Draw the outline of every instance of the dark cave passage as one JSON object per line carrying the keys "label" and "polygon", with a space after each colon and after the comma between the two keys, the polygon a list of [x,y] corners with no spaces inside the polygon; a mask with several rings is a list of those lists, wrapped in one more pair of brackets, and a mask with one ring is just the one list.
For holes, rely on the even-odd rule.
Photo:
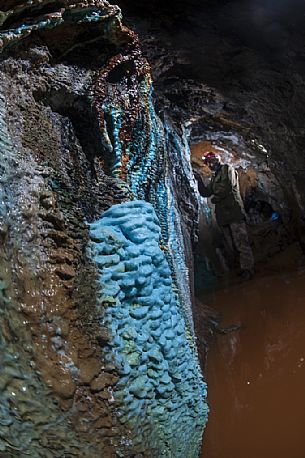
{"label": "dark cave passage", "polygon": [[209,418],[204,437],[201,458],[294,458],[302,458],[305,454],[303,427],[305,420],[305,398],[303,389],[305,381],[304,329],[305,323],[304,297],[305,293],[305,272],[304,261],[299,246],[295,244],[272,257],[266,262],[257,264],[257,272],[254,278],[247,282],[241,282],[234,276],[216,283],[205,292],[201,293],[195,309],[195,318],[199,329],[208,314],[210,323],[214,329],[200,335],[199,351],[206,345],[208,332],[210,341],[205,373],[208,382]]}

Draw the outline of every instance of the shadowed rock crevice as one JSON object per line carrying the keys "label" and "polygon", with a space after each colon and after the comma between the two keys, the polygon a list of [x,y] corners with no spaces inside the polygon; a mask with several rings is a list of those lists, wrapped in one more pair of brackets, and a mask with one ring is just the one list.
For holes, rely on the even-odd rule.
{"label": "shadowed rock crevice", "polygon": [[[79,144],[91,168],[92,174],[95,174],[94,164],[96,157],[105,157],[105,150],[102,143],[101,136],[96,114],[92,105],[89,94],[77,95],[64,88],[48,93],[34,93],[35,100],[46,106],[51,108],[52,112],[59,114],[62,118],[62,123],[66,122],[70,126],[68,136],[74,136],[76,140],[75,143]],[[72,142],[72,138],[67,138],[67,145]]]}
{"label": "shadowed rock crevice", "polygon": [[[3,19],[2,26],[6,29],[12,28],[21,23],[28,22],[33,22],[35,19],[47,14],[53,13],[57,11],[65,6],[65,1],[59,1],[55,2],[49,1],[44,3],[40,5],[33,5],[29,6],[23,5],[15,14],[9,15]],[[6,9],[1,6],[2,11]],[[11,9],[9,8],[6,6],[7,9]]]}
{"label": "shadowed rock crevice", "polygon": [[56,29],[56,33],[48,30],[35,32],[36,37],[48,47],[52,55],[51,63],[65,62],[68,65],[75,65],[79,67],[94,70],[100,69],[107,61],[111,57],[118,51],[118,47],[104,36],[104,31],[103,26],[97,26],[91,29],[86,25],[79,25],[77,32],[71,30],[71,26],[63,24]]}

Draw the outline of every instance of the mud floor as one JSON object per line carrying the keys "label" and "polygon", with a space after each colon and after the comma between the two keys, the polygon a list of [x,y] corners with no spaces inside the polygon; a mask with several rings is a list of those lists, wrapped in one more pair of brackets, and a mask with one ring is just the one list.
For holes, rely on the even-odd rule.
{"label": "mud floor", "polygon": [[226,334],[215,334],[209,351],[206,371],[209,389],[208,393],[210,409],[209,421],[205,434],[201,458],[305,458],[305,331],[305,273],[304,262],[296,246],[259,267],[258,272],[253,280],[228,286],[225,282],[213,290],[208,291],[201,297],[201,301],[219,312],[222,318],[221,327],[237,324],[241,325],[240,330]]}

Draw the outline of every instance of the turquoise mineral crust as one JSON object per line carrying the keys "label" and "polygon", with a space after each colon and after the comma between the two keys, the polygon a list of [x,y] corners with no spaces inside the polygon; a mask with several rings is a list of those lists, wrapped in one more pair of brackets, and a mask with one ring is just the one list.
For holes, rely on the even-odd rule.
{"label": "turquoise mineral crust", "polygon": [[134,444],[142,446],[143,450],[152,451],[147,456],[185,458],[198,456],[204,426],[207,420],[206,385],[203,381],[198,361],[195,345],[182,312],[180,301],[172,280],[169,264],[160,246],[161,231],[159,221],[151,204],[140,199],[112,206],[101,218],[90,225],[91,247],[91,255],[96,262],[99,274],[100,290],[99,304],[105,311],[101,324],[110,330],[111,341],[106,351],[106,357],[118,367],[121,376],[114,394],[120,420],[131,430]]}

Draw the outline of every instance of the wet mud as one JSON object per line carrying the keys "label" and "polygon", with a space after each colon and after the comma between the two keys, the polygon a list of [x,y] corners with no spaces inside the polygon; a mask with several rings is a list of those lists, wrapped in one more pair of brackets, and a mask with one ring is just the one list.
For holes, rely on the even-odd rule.
{"label": "wet mud", "polygon": [[[206,373],[209,389],[208,394],[210,410],[208,425],[205,434],[201,458],[303,458],[305,454],[304,428],[305,422],[305,333],[305,273],[304,262],[296,246],[258,267],[258,272],[253,280],[239,284],[236,278],[228,282],[224,281],[202,295],[201,301],[221,316],[221,330],[235,324],[241,325],[238,331],[227,333],[214,333],[208,355]],[[198,303],[197,316],[203,313]]]}

